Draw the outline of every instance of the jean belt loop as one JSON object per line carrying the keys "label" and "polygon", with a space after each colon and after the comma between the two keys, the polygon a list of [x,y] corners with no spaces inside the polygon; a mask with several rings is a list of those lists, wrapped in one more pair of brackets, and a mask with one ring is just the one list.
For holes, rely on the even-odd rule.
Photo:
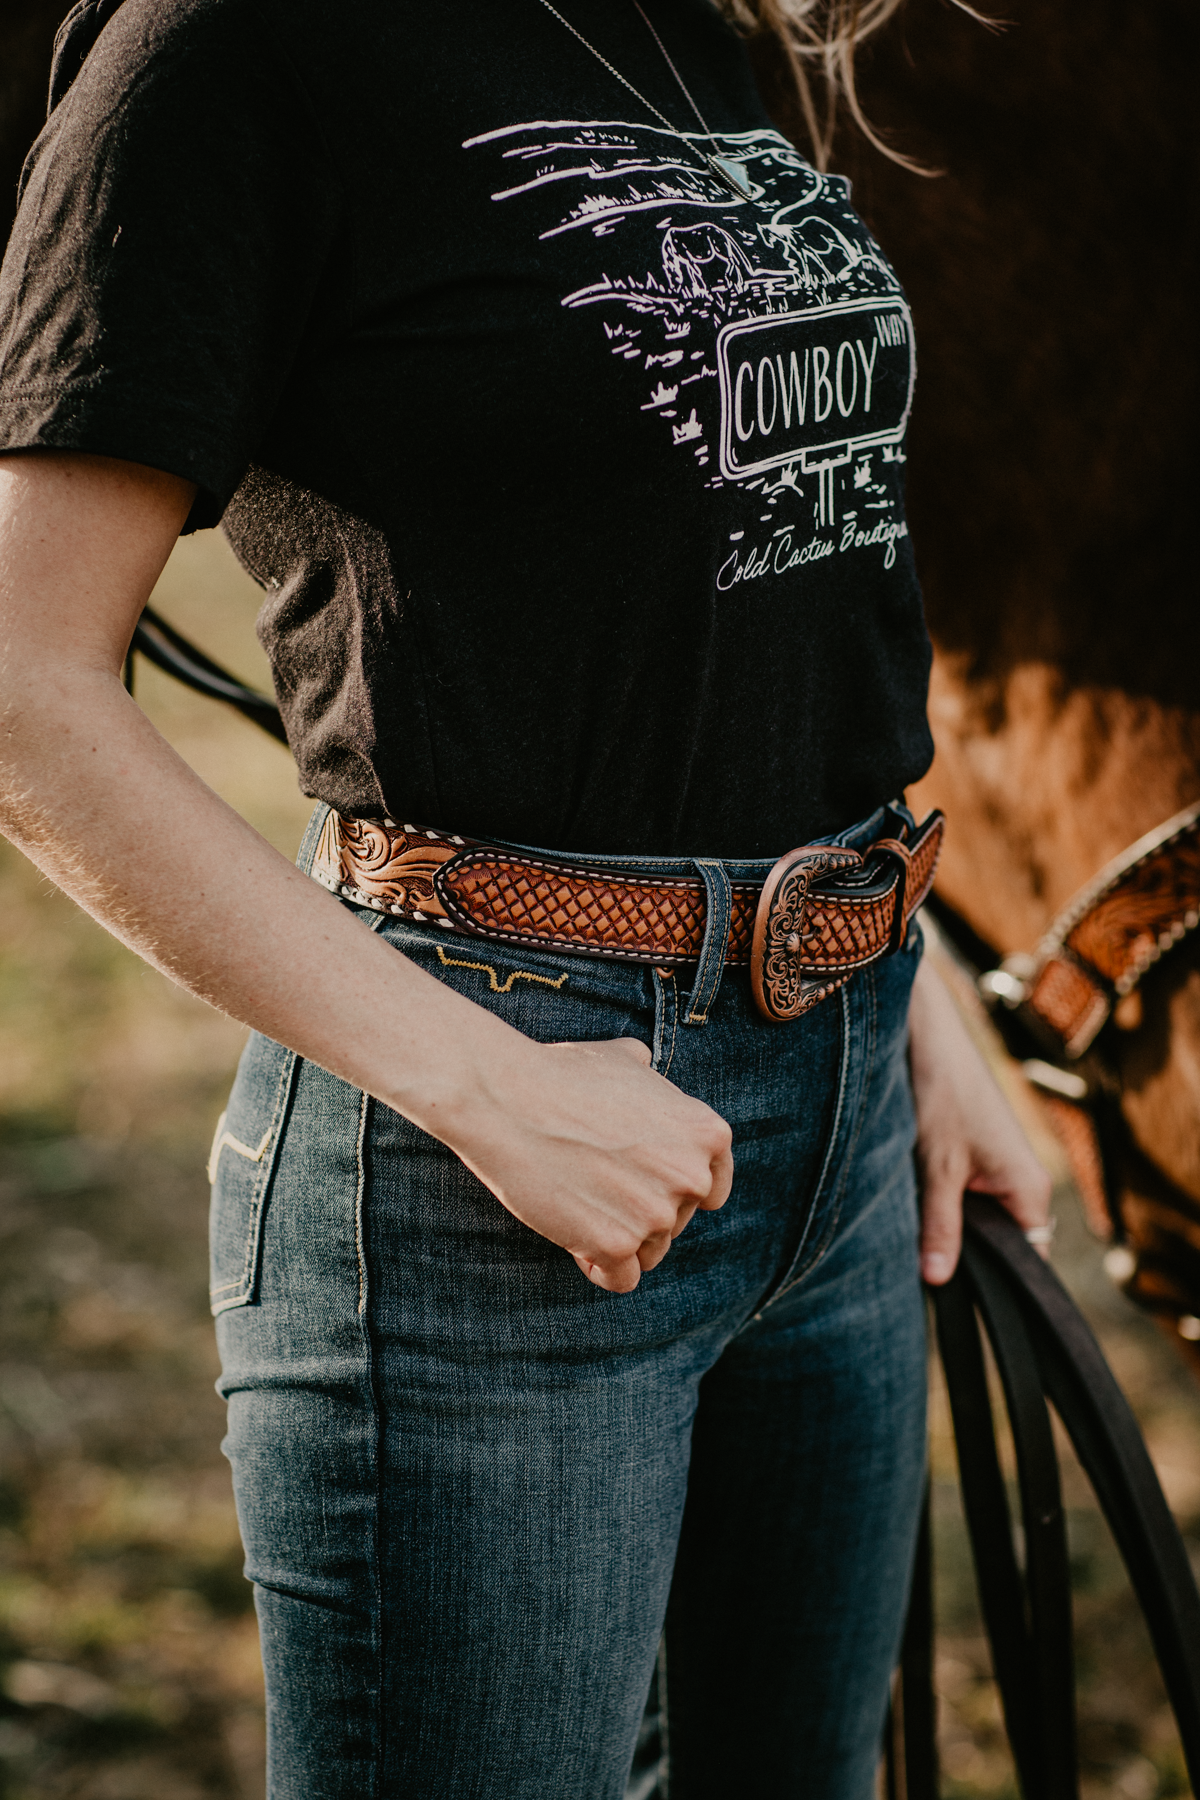
{"label": "jean belt loop", "polygon": [[704,936],[694,982],[686,1004],[683,1022],[687,1025],[704,1025],[721,983],[732,914],[732,889],[729,876],[723,863],[715,859],[694,859],[694,864],[704,883],[706,894],[706,919]]}

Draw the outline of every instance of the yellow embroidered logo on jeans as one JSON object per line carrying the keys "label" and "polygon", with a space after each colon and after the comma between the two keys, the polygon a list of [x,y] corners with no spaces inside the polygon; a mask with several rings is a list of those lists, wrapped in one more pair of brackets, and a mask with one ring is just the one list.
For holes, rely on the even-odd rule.
{"label": "yellow embroidered logo on jeans", "polygon": [[565,972],[556,979],[528,971],[514,970],[502,985],[498,979],[496,970],[492,966],[479,962],[447,957],[441,947],[437,946],[437,954],[444,967],[460,967],[488,974],[491,991],[498,994],[505,994],[511,991],[514,982],[519,979],[547,986],[557,991],[567,981],[569,972]]}

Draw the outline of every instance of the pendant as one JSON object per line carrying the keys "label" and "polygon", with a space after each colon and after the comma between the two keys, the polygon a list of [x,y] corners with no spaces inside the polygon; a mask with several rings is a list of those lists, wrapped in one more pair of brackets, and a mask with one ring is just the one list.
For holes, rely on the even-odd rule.
{"label": "pendant", "polygon": [[739,198],[749,200],[752,196],[752,185],[746,166],[741,162],[714,152],[706,156],[707,163],[712,172]]}

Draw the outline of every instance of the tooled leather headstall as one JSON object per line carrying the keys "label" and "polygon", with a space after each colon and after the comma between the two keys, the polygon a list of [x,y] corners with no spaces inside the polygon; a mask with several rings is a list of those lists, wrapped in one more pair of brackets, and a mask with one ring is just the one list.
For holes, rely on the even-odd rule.
{"label": "tooled leather headstall", "polygon": [[1097,1237],[1117,1240],[1119,1259],[1105,1265],[1132,1300],[1153,1313],[1177,1319],[1181,1333],[1191,1339],[1200,1325],[1200,1299],[1194,1245],[1195,1200],[1166,1178],[1135,1141],[1122,1111],[1120,1079],[1101,1031],[1116,1004],[1136,987],[1148,970],[1200,925],[1200,801],[1139,839],[1079,891],[1048,928],[1035,953],[1003,959],[937,894],[929,905],[937,925],[972,972],[1003,1041],[1046,1106],[1069,1160],[1087,1221]]}
{"label": "tooled leather headstall", "polygon": [[[331,812],[324,821],[311,873],[319,882],[357,904],[499,943],[671,967],[698,960],[705,941],[707,886],[695,875],[621,874],[586,862],[562,861],[386,820],[352,820]],[[779,859],[764,883],[733,881],[725,961],[750,965],[754,998],[765,1017],[778,1023],[797,1018],[860,970],[902,944],[909,922],[932,886],[944,825],[941,813],[933,813],[910,835],[880,839],[865,852],[827,846],[802,846]]]}
{"label": "tooled leather headstall", "polygon": [[1118,1000],[1132,992],[1149,968],[1200,924],[1200,801],[1177,814],[1130,846],[1073,897],[1052,923],[1032,955],[1012,955],[979,979],[984,997],[1021,1011],[1052,1051],[1072,1062],[1087,1052]]}

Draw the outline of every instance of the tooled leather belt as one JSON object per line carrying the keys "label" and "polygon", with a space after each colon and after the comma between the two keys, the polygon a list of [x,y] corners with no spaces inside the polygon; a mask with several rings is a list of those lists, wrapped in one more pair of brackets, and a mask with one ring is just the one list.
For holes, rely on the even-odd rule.
{"label": "tooled leather belt", "polygon": [[[507,945],[671,967],[697,961],[704,946],[711,894],[698,862],[696,875],[643,874],[553,858],[393,822],[348,819],[330,811],[320,835],[311,874],[324,885],[359,905]],[[756,1004],[767,1019],[782,1022],[799,1016],[862,969],[904,943],[909,921],[932,887],[944,826],[943,815],[935,810],[915,830],[877,840],[863,852],[841,846],[803,845],[780,858],[763,881],[732,881],[724,955],[726,964],[749,965]]]}

